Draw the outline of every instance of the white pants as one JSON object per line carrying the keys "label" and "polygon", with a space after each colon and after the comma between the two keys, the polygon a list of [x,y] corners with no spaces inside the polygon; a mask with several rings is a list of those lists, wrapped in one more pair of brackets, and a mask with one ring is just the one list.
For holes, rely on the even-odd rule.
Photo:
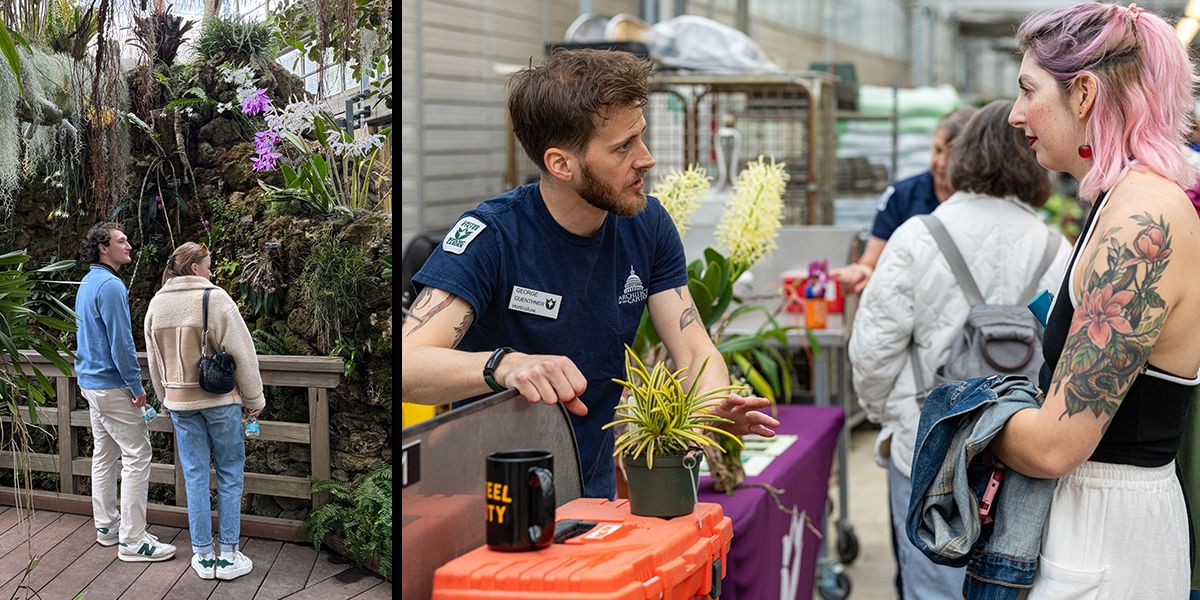
{"label": "white pants", "polygon": [[[95,527],[109,528],[119,523],[119,542],[132,545],[140,541],[146,531],[146,512],[148,487],[152,454],[148,428],[140,409],[131,404],[132,395],[127,388],[99,389],[81,389],[81,394],[88,402],[94,441],[91,471],[91,486]],[[116,463],[119,458],[122,463],[119,512],[117,502]]]}
{"label": "white pants", "polygon": [[1037,576],[1027,600],[1184,599],[1189,597],[1190,577],[1188,518],[1180,485],[1175,474],[1175,463],[1153,468],[1092,462],[1088,461],[1057,482],[1045,531]]}

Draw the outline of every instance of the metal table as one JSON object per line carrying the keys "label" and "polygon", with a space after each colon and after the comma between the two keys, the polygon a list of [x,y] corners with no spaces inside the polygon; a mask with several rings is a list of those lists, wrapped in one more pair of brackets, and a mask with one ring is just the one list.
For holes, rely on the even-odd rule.
{"label": "metal table", "polygon": [[[820,567],[817,577],[818,590],[824,598],[835,600],[849,596],[849,580],[844,572],[844,566],[853,562],[859,554],[859,543],[848,516],[848,442],[851,429],[862,418],[853,419],[849,390],[849,364],[847,352],[847,342],[849,334],[844,325],[844,315],[840,313],[829,313],[825,329],[811,330],[818,346],[813,353],[813,388],[815,404],[819,406],[832,406],[829,377],[832,365],[836,365],[836,379],[838,402],[846,415],[837,444],[838,481],[837,552],[839,561],[830,560],[823,540],[821,547]],[[788,344],[793,349],[809,347],[809,338],[805,331],[804,314],[782,312],[774,317],[780,325],[796,327],[787,333]],[[756,331],[767,322],[766,315],[758,310],[741,315],[726,327],[728,333],[750,333]]]}

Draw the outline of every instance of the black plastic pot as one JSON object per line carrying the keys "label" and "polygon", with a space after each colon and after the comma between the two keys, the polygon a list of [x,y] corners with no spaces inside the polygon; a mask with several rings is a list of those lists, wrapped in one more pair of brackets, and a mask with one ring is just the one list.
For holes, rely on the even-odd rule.
{"label": "black plastic pot", "polygon": [[687,454],[656,456],[652,468],[647,467],[645,454],[634,459],[627,455],[621,456],[625,466],[631,511],[634,515],[669,518],[692,513],[697,500],[697,489],[700,465],[703,454],[698,448]]}

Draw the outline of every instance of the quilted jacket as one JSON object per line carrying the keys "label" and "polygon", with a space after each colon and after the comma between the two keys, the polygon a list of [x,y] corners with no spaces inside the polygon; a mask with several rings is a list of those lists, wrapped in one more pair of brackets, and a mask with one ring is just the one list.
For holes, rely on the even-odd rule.
{"label": "quilted jacket", "polygon": [[[889,458],[902,474],[909,475],[920,411],[910,348],[915,343],[925,385],[932,388],[936,369],[947,361],[951,343],[965,322],[970,307],[927,227],[915,218],[902,224],[889,241],[863,294],[854,321],[849,347],[855,389],[868,419],[882,426],[875,445],[875,462],[885,468]],[[1026,304],[1031,298],[1018,298],[1035,271],[1046,247],[1046,229],[1039,216],[1029,207],[1015,198],[997,198],[969,192],[956,192],[932,213],[944,223],[989,304]],[[1069,259],[1070,245],[1063,239],[1060,250],[1037,288],[1057,290]],[[921,399],[930,390],[920,390]]]}

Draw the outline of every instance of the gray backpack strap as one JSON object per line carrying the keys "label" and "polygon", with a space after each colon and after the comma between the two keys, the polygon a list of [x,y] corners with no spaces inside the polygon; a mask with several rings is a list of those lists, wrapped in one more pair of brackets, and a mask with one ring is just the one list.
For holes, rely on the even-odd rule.
{"label": "gray backpack strap", "polygon": [[1046,272],[1056,256],[1060,243],[1061,236],[1052,227],[1046,226],[1047,234],[1045,247],[1041,261],[1033,277],[1019,299],[1021,303],[1028,302],[1038,290],[1038,284]]}
{"label": "gray backpack strap", "polygon": [[919,405],[923,405],[928,390],[924,381],[918,353],[918,349],[915,340],[915,331],[910,346],[910,353],[911,363],[914,380],[917,390],[917,400]]}
{"label": "gray backpack strap", "polygon": [[965,295],[971,307],[977,306],[984,303],[984,299],[959,250],[941,221],[935,216],[930,214],[918,216],[931,233],[941,252],[946,258],[954,275]]}

